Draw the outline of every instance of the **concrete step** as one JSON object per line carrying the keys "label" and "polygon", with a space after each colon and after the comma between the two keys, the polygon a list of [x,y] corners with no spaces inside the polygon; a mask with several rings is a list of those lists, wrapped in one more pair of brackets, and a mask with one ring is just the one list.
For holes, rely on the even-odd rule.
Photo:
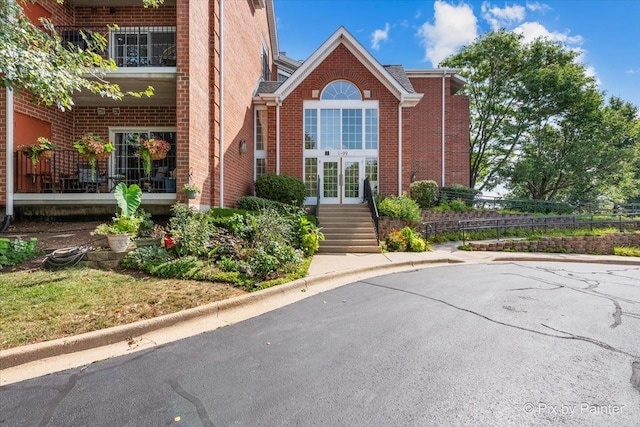
{"label": "concrete step", "polygon": [[333,240],[356,239],[362,239],[375,238],[375,232],[372,230],[365,230],[352,232],[352,231],[339,232],[337,231],[328,231],[322,230],[323,235],[325,236],[325,240]]}
{"label": "concrete step", "polygon": [[381,248],[378,246],[327,246],[321,245],[319,249],[319,253],[381,253]]}
{"label": "concrete step", "polygon": [[[378,246],[377,241],[374,236],[374,238],[355,239],[333,239],[324,241],[325,246],[339,246],[343,247],[348,246]],[[321,243],[321,247],[323,246]]]}

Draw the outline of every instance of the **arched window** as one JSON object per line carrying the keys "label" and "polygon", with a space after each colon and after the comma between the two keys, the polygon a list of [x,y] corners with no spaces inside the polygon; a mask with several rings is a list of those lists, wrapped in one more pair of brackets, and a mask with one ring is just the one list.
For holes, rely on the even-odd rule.
{"label": "arched window", "polygon": [[342,80],[338,80],[331,83],[326,86],[323,91],[321,96],[321,100],[362,100],[361,94],[357,87],[351,83],[347,81]]}

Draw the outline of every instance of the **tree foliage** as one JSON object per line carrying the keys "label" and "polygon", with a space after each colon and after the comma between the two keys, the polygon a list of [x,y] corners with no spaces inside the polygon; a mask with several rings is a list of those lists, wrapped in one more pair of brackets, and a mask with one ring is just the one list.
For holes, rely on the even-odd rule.
{"label": "tree foliage", "polygon": [[[2,0],[0,4],[0,80],[3,86],[15,90],[25,89],[36,102],[56,106],[62,110],[70,109],[73,105],[73,94],[84,89],[103,96],[118,100],[127,95],[139,97],[153,95],[153,87],[147,87],[144,91],[123,93],[118,85],[105,80],[106,72],[116,69],[114,61],[101,56],[107,44],[106,38],[100,33],[82,33],[86,43],[86,49],[70,43],[65,43],[50,20],[41,18],[39,26],[32,23],[17,0]],[[142,0],[145,7],[158,7],[164,0]],[[62,4],[63,0],[56,0]]]}
{"label": "tree foliage", "polygon": [[504,31],[485,33],[475,42],[443,62],[443,66],[460,68],[460,74],[469,80],[464,89],[470,98],[471,116],[471,173],[470,186],[480,190],[493,188],[499,184],[505,184],[519,197],[547,200],[556,199],[584,200],[605,195],[619,198],[632,193],[638,177],[638,152],[637,107],[613,97],[605,106],[604,94],[598,91],[594,80],[578,60],[579,52],[568,49],[559,43],[540,38],[531,43],[524,43],[520,35]]}

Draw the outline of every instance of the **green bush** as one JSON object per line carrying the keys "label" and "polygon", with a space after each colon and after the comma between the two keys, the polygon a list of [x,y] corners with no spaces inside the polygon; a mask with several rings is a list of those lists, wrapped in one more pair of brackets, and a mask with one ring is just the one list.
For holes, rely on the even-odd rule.
{"label": "green bush", "polygon": [[241,209],[248,211],[260,211],[266,209],[274,209],[283,214],[294,212],[300,210],[300,208],[289,205],[276,201],[254,196],[243,196],[237,200],[236,205]]}
{"label": "green bush", "polygon": [[382,200],[378,206],[378,211],[380,216],[384,216],[401,219],[405,221],[416,222],[421,220],[420,209],[416,201],[406,196],[401,196],[397,197],[387,197]]}
{"label": "green bush", "polygon": [[176,243],[175,250],[179,256],[186,256],[188,255],[201,256],[207,255],[211,248],[210,239],[212,235],[216,232],[216,227],[209,222],[207,215],[196,210],[182,203],[176,203],[171,208],[173,216],[171,218],[169,224],[169,232]]}
{"label": "green bush", "polygon": [[166,262],[172,258],[165,248],[157,246],[149,246],[147,247],[142,247],[127,253],[121,262],[120,265],[125,268],[138,269],[149,272],[154,267]]}
{"label": "green bush", "polygon": [[324,236],[317,226],[317,222],[310,220],[309,217],[316,219],[315,216],[305,215],[299,217],[298,226],[298,231],[299,243],[297,247],[302,250],[308,256],[315,254],[319,248],[320,241],[324,240]]}
{"label": "green bush", "polygon": [[469,207],[473,206],[475,198],[478,195],[479,191],[459,184],[452,184],[454,185],[447,186],[440,188],[440,198],[438,203],[440,204],[454,200],[458,199],[464,202]]}
{"label": "green bush", "polygon": [[429,249],[429,246],[425,240],[413,229],[409,227],[404,227],[401,231],[395,230],[388,234],[385,239],[385,243],[387,250],[392,251],[405,252],[403,251],[418,252],[423,252]]}
{"label": "green bush", "polygon": [[259,177],[255,183],[256,195],[259,197],[280,202],[286,204],[291,204],[297,206],[302,206],[305,198],[305,188],[304,184],[301,180],[285,175],[266,174]]}
{"label": "green bush", "polygon": [[430,208],[436,205],[439,195],[439,188],[436,182],[432,180],[425,180],[421,181],[417,181],[410,184],[410,197],[416,201],[421,208],[426,209]]}
{"label": "green bush", "polygon": [[37,239],[35,237],[25,241],[19,238],[12,240],[5,238],[0,238],[0,267],[17,265],[25,261],[34,257],[40,252],[36,250]]}

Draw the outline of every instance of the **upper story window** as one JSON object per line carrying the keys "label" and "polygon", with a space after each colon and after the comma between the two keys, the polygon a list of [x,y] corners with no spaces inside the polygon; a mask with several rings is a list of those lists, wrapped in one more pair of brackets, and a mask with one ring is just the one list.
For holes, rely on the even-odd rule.
{"label": "upper story window", "polygon": [[262,57],[262,78],[265,82],[270,80],[270,69],[269,54],[268,49],[263,46]]}
{"label": "upper story window", "polygon": [[357,87],[351,83],[343,80],[339,80],[331,83],[325,87],[323,91],[321,96],[321,100],[362,100],[361,94]]}
{"label": "upper story window", "polygon": [[176,67],[176,28],[171,26],[162,26],[160,27],[122,27],[112,30],[110,34],[110,52],[118,67],[136,67],[161,66]]}

